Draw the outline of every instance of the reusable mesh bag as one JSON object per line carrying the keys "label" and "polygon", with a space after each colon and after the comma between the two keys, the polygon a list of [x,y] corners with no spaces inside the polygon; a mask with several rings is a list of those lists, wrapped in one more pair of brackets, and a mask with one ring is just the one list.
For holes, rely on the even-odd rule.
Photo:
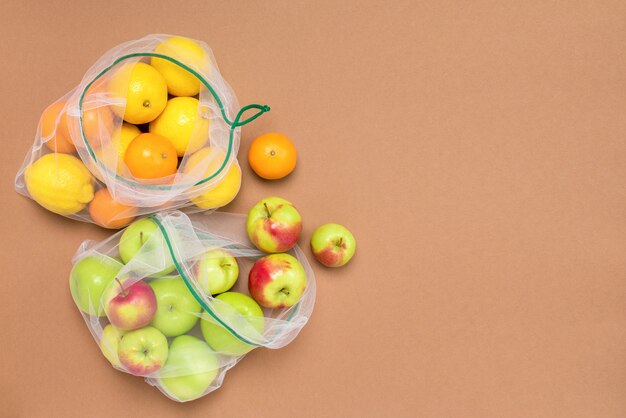
{"label": "reusable mesh bag", "polygon": [[[203,42],[165,35],[149,35],[141,39],[122,44],[106,52],[87,72],[78,86],[46,109],[40,121],[34,143],[16,177],[15,186],[18,192],[35,200],[49,210],[74,219],[97,223],[107,227],[118,228],[127,224],[134,217],[162,210],[192,206],[199,211],[224,206],[234,198],[240,188],[241,174],[236,157],[239,146],[241,127],[269,110],[268,106],[249,105],[240,109],[233,90],[222,77],[210,48]],[[164,75],[177,70],[198,83],[199,93],[183,101],[197,103],[195,114],[186,115],[187,131],[169,128],[178,156],[176,173],[152,180],[134,176],[124,159],[128,135],[133,136],[132,132],[153,130],[152,124],[137,122],[135,128],[124,121],[129,112],[157,112],[162,104],[163,94],[158,100],[139,103],[139,110],[134,96],[127,96],[129,82],[135,68],[140,67],[145,71],[147,63]],[[91,203],[98,191],[107,188],[110,200],[120,205],[112,207],[102,203],[94,210]],[[160,114],[165,114],[173,98],[168,81],[167,107]],[[171,43],[173,39],[183,40],[183,46]],[[246,110],[253,110],[254,114],[244,118]],[[161,126],[169,127],[164,121]]]}
{"label": "reusable mesh bag", "polygon": [[[207,216],[199,213],[188,215],[178,211],[168,211],[142,219],[100,243],[85,241],[74,256],[70,283],[72,295],[89,329],[105,356],[117,370],[140,376],[173,400],[183,402],[199,398],[220,387],[226,373],[248,352],[257,347],[280,348],[291,342],[306,324],[313,310],[316,291],[314,274],[303,252],[297,246],[288,252],[292,264],[283,264],[281,268],[303,269],[307,284],[297,303],[290,307],[259,310],[257,315],[248,290],[248,275],[255,262],[268,254],[259,251],[249,243],[245,230],[246,216],[217,212]],[[219,260],[216,250],[225,252],[236,260],[240,276],[232,288],[216,297],[205,290],[220,279],[219,273],[201,264]],[[140,306],[145,314],[147,308],[141,304],[148,286],[152,289],[157,302],[156,312],[148,318],[134,313],[132,306]],[[136,329],[126,332],[110,324],[133,323]],[[239,308],[228,300],[224,295],[230,295],[240,302]],[[116,304],[120,295],[127,298],[121,306]],[[220,259],[232,268],[232,260]]]}

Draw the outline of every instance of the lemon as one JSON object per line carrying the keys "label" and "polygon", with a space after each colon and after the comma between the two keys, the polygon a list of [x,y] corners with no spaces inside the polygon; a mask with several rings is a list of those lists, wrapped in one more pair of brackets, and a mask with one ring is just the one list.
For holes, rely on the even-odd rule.
{"label": "lemon", "polygon": [[[191,199],[196,206],[202,209],[208,209],[221,207],[226,205],[234,199],[240,190],[242,176],[241,171],[236,160],[234,160],[225,176],[221,180],[216,187]],[[207,177],[220,168],[225,156],[223,151],[207,147],[200,150],[194,154],[188,159],[184,172],[189,173],[193,168],[209,159],[210,161],[203,177]]]}
{"label": "lemon", "polygon": [[124,122],[121,127],[117,128],[112,135],[110,146],[113,149],[107,149],[106,152],[102,149],[97,149],[96,154],[97,158],[110,168],[114,168],[120,173],[123,165],[124,157],[127,148],[134,138],[141,134],[141,131],[134,125]]}
{"label": "lemon", "polygon": [[157,134],[168,138],[175,148],[179,157],[184,156],[186,152],[192,153],[196,151],[206,143],[209,133],[209,114],[207,108],[202,108],[198,111],[199,103],[197,99],[190,97],[176,97],[169,100],[163,112],[153,121],[149,124],[149,132]]}
{"label": "lemon", "polygon": [[[118,68],[111,77],[109,87],[114,96],[126,98],[126,105],[123,114],[123,119],[127,122],[137,124],[147,123],[155,119],[163,110],[167,103],[167,85],[164,78],[156,69],[145,63],[141,62],[135,63],[127,63]],[[118,114],[122,113],[120,107],[113,108]]]}
{"label": "lemon", "polygon": [[70,215],[80,211],[94,198],[94,178],[79,158],[66,154],[52,153],[43,156],[27,167],[25,171],[25,180],[27,189],[31,197],[42,206],[51,211],[63,215]]}
{"label": "lemon", "polygon": [[128,146],[136,136],[140,135],[141,131],[134,125],[127,123],[123,123],[123,125],[113,133],[112,140],[112,145],[117,152],[118,160],[123,160],[126,150]]}
{"label": "lemon", "polygon": [[[155,48],[155,52],[169,56],[206,74],[210,69],[210,60],[205,50],[196,42],[190,39],[181,37],[170,37]],[[193,96],[199,93],[201,86],[200,80],[194,75],[180,66],[165,59],[153,57],[151,63],[164,77],[167,83],[168,90],[171,95],[178,96]]]}

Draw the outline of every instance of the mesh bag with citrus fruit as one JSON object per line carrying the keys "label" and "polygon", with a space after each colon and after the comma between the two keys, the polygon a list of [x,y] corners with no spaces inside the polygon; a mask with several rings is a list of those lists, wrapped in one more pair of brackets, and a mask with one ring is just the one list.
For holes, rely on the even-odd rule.
{"label": "mesh bag with citrus fruit", "polygon": [[150,35],[141,39],[122,44],[105,53],[87,72],[78,86],[47,108],[42,114],[33,147],[16,177],[16,189],[50,211],[75,219],[93,222],[108,228],[120,228],[130,223],[136,216],[161,210],[188,207],[205,210],[224,206],[234,199],[240,189],[241,173],[237,160],[241,127],[270,109],[266,106],[250,105],[240,108],[234,93],[220,73],[210,48],[204,43],[186,38],[166,35]]}
{"label": "mesh bag with citrus fruit", "polygon": [[183,402],[196,399],[220,387],[227,371],[247,353],[257,347],[280,348],[291,342],[306,324],[313,310],[316,290],[314,275],[303,252],[296,246],[283,253],[267,254],[258,250],[247,241],[245,216],[218,212],[211,216],[187,215],[179,211],[168,211],[134,221],[126,228],[101,243],[83,242],[75,257],[70,277],[70,289],[74,300],[105,358],[118,370],[143,378],[173,400]]}

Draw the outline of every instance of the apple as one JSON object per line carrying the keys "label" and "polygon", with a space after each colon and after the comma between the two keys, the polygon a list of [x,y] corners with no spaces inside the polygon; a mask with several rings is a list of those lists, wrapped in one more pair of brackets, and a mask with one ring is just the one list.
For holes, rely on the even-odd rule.
{"label": "apple", "polygon": [[268,253],[276,253],[288,251],[296,244],[302,229],[302,219],[300,214],[290,201],[277,197],[269,197],[262,200],[252,207],[248,214],[246,225],[246,229],[250,240],[258,249]]}
{"label": "apple", "polygon": [[118,355],[118,349],[119,343],[124,336],[125,332],[116,328],[112,325],[108,324],[103,330],[99,345],[103,354],[108,361],[115,367],[121,367]]}
{"label": "apple", "polygon": [[350,261],[354,254],[356,249],[356,242],[354,237],[350,231],[345,227],[341,225],[333,223],[328,223],[317,228],[312,235],[310,243],[312,253],[317,260],[324,265],[330,267],[339,267],[344,265]]}
{"label": "apple", "polygon": [[156,297],[157,307],[156,312],[150,325],[160,330],[166,337],[174,337],[185,333],[192,329],[199,319],[202,309],[200,305],[189,291],[181,278],[177,277],[175,278],[162,278],[151,281],[150,285]]}
{"label": "apple", "polygon": [[118,355],[120,362],[124,367],[128,371],[134,375],[143,376],[148,375],[162,368],[165,363],[168,356],[168,342],[166,337],[157,329],[150,326],[134,330],[126,333],[119,343],[118,348]]}
{"label": "apple", "polygon": [[[253,299],[244,294],[236,292],[227,292],[219,295],[215,298],[214,311],[229,326],[236,324],[236,330],[238,334],[247,339],[256,334],[262,334],[265,328],[265,321],[262,309]],[[255,346],[246,343],[234,335],[212,317],[205,313],[201,322],[201,331],[208,344],[218,353],[233,356],[240,356],[252,350]]]}
{"label": "apple", "polygon": [[167,395],[176,400],[182,402],[196,399],[203,395],[216,378],[219,372],[220,366],[218,356],[205,342],[195,337],[187,335],[182,335],[173,339],[169,349],[169,354],[164,367],[159,373],[159,387],[163,389]]}
{"label": "apple", "polygon": [[168,248],[162,233],[154,220],[147,218],[143,218],[132,223],[125,229],[120,239],[119,248],[120,257],[126,265],[135,257],[139,258],[137,265],[145,265],[156,268],[161,268],[161,270],[150,274],[151,277],[159,277],[171,273],[175,268]]}
{"label": "apple", "polygon": [[70,292],[76,304],[81,311],[87,314],[95,316],[103,316],[105,315],[101,299],[104,292],[114,279],[124,265],[112,258],[99,254],[85,257],[78,261],[73,267],[70,274]]}
{"label": "apple", "polygon": [[107,292],[105,307],[106,314],[112,324],[119,329],[128,331],[140,328],[147,325],[152,321],[157,309],[157,300],[151,286],[141,280],[132,283],[132,279],[128,279],[123,282],[116,278],[117,283],[113,283]]}
{"label": "apple", "polygon": [[305,290],[307,283],[306,273],[300,262],[292,256],[284,253],[267,255],[256,261],[249,273],[248,286],[251,296],[262,306],[269,308],[281,308],[290,307],[296,304]]}
{"label": "apple", "polygon": [[214,249],[206,252],[199,261],[194,264],[193,271],[193,276],[202,291],[208,295],[213,295],[225,292],[232,288],[238,278],[239,272],[238,264],[234,257],[226,251],[219,249]]}

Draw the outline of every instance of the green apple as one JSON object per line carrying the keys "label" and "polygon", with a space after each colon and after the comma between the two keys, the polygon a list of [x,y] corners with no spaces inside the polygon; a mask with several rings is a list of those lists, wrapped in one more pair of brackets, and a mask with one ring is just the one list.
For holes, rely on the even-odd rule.
{"label": "green apple", "polygon": [[162,278],[153,280],[150,284],[156,296],[157,304],[157,309],[152,321],[151,325],[158,329],[167,337],[174,337],[185,333],[192,329],[199,319],[202,309],[200,305],[189,291],[181,278],[177,277],[175,278]]}
{"label": "green apple", "polygon": [[312,235],[310,243],[312,253],[317,260],[324,265],[330,267],[339,267],[344,265],[350,261],[354,254],[356,249],[356,240],[350,231],[345,227],[341,225],[333,223],[328,223],[317,228]]}
{"label": "green apple", "polygon": [[[264,333],[265,323],[263,312],[258,304],[251,298],[244,294],[236,292],[227,292],[219,295],[215,298],[217,302],[213,305],[215,313],[245,338],[251,335]],[[207,313],[201,321],[201,330],[204,337],[207,342],[215,351],[226,355],[237,356],[242,355],[250,351],[255,347],[242,341],[231,333]]]}
{"label": "green apple", "polygon": [[150,326],[127,332],[118,344],[118,355],[120,362],[128,372],[134,375],[145,376],[155,372],[162,368],[165,363],[168,356],[168,342],[166,337],[157,329]]}
{"label": "green apple", "polygon": [[205,342],[195,337],[187,335],[182,335],[173,339],[169,349],[169,354],[165,366],[160,372],[159,385],[169,396],[180,402],[193,400],[203,395],[218,375],[220,366],[218,356]]}
{"label": "green apple", "polygon": [[249,239],[258,249],[270,253],[276,253],[288,251],[297,243],[302,227],[302,219],[300,214],[290,201],[277,197],[268,197],[259,202],[249,211],[246,224],[246,228]]}
{"label": "green apple", "polygon": [[98,254],[85,257],[78,261],[73,267],[70,274],[70,288],[71,294],[76,304],[81,311],[87,314],[95,316],[105,316],[104,309],[101,299],[104,292],[119,272],[124,265],[112,258]]}
{"label": "green apple", "polygon": [[144,264],[149,266],[162,268],[163,269],[150,275],[152,277],[159,277],[171,273],[175,268],[172,258],[164,238],[156,222],[148,218],[143,218],[132,223],[125,229],[120,239],[119,248],[120,257],[126,265],[135,257],[139,257],[139,261],[138,265]]}
{"label": "green apple", "polygon": [[307,283],[306,273],[302,265],[297,259],[290,255],[285,253],[267,255],[256,261],[249,273],[248,284],[248,288],[251,295],[260,305],[269,308],[281,308],[290,307],[296,304],[305,290]]}
{"label": "green apple", "polygon": [[214,249],[206,252],[199,261],[194,264],[193,271],[193,276],[202,291],[208,295],[213,295],[225,292],[232,288],[238,278],[239,272],[239,268],[237,262],[233,256],[226,251],[219,249]]}
{"label": "green apple", "polygon": [[120,330],[109,323],[103,330],[99,345],[103,354],[110,363],[115,367],[121,367],[117,352],[119,344],[125,333],[125,331]]}

